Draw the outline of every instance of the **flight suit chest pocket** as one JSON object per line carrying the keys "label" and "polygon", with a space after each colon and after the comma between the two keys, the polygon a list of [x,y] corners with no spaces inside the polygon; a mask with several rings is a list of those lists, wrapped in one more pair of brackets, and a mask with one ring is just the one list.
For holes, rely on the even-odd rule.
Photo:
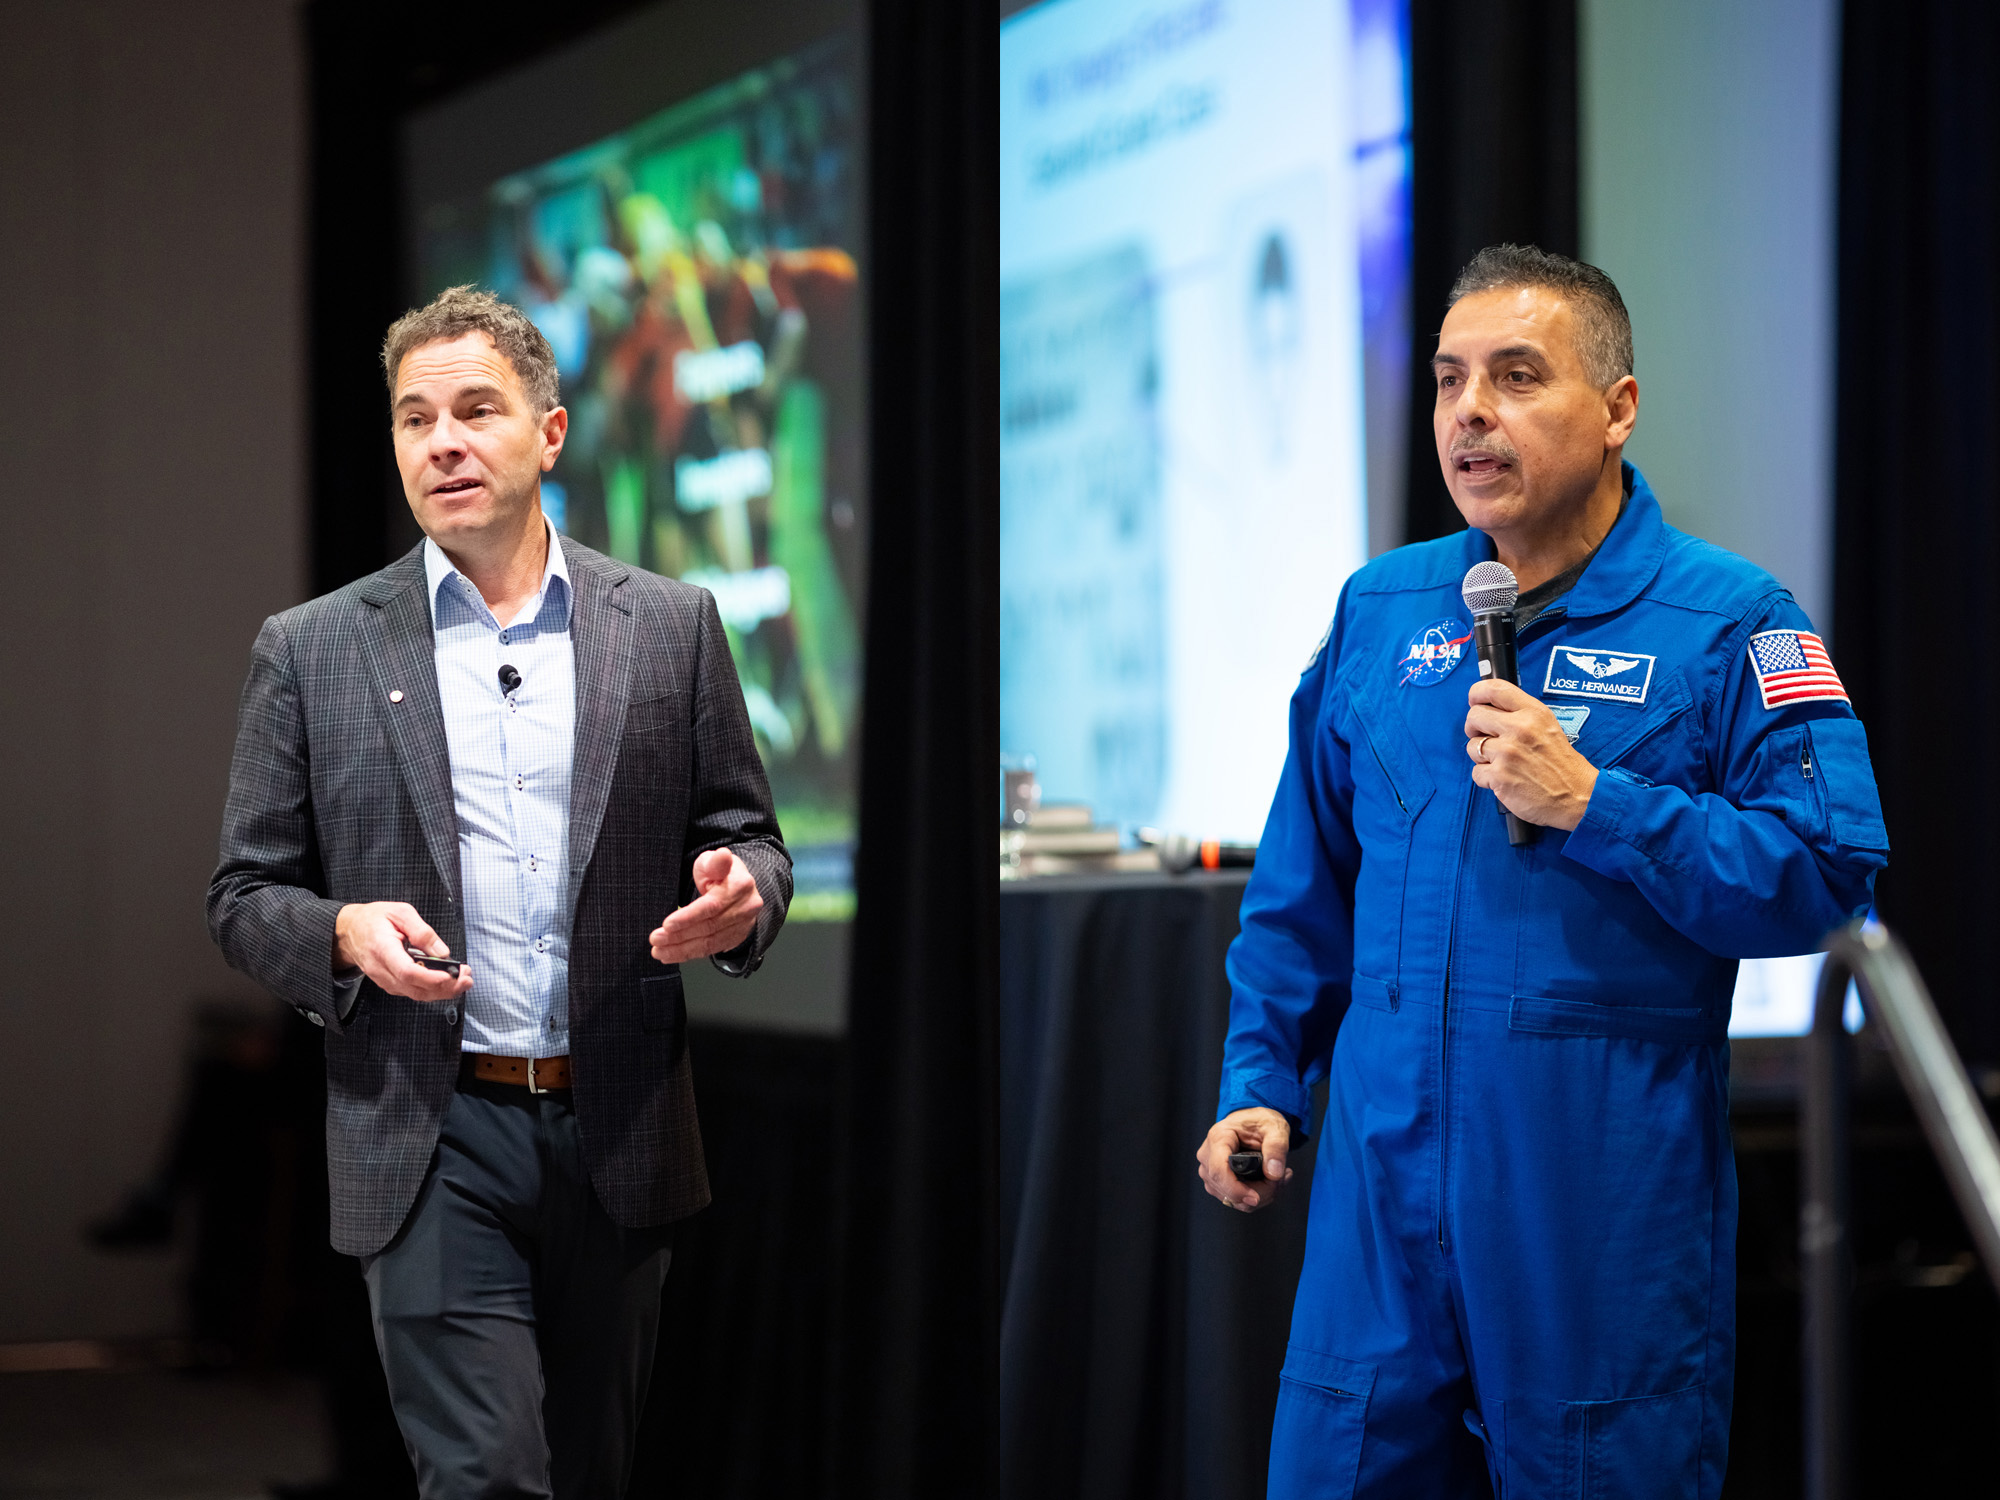
{"label": "flight suit chest pocket", "polygon": [[1357,832],[1361,831],[1362,819],[1370,814],[1405,831],[1435,794],[1435,785],[1398,706],[1356,687],[1348,692],[1347,711],[1355,734],[1353,775],[1356,789]]}
{"label": "flight suit chest pocket", "polygon": [[[1665,670],[1654,680],[1647,704],[1632,708],[1621,704],[1591,705],[1573,743],[1580,754],[1597,768],[1616,767],[1635,779],[1679,785],[1692,792],[1709,789],[1696,783],[1706,779],[1698,773],[1699,747],[1694,733],[1693,698],[1684,676],[1677,670]],[[1565,700],[1552,700],[1553,706],[1572,706]]]}
{"label": "flight suit chest pocket", "polygon": [[[1707,1038],[1711,1018],[1698,1007],[1681,1010],[1653,997],[1690,993],[1711,960],[1673,933],[1640,888],[1628,881],[1614,880],[1566,856],[1567,834],[1547,830],[1535,843],[1513,852],[1504,866],[1512,883],[1511,904],[1514,957],[1512,1028],[1518,1032],[1692,1041]],[[1674,786],[1691,795],[1711,790],[1692,693],[1679,670],[1656,673],[1645,704],[1592,703],[1575,740],[1576,751],[1602,775],[1642,786]],[[1656,1012],[1630,1013],[1627,1006],[1666,1006]]]}
{"label": "flight suit chest pocket", "polygon": [[1343,714],[1354,800],[1352,812],[1354,832],[1362,852],[1362,864],[1353,893],[1354,968],[1392,985],[1401,978],[1402,947],[1417,819],[1437,792],[1400,707],[1358,690],[1349,690]]}

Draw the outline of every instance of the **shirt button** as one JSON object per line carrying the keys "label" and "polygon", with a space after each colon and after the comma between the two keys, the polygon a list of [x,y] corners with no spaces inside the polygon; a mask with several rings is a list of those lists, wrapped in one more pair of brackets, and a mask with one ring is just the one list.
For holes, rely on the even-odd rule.
{"label": "shirt button", "polygon": [[499,639],[502,644],[509,644],[511,640],[510,634],[505,630],[500,633]]}
{"label": "shirt button", "polygon": [[516,790],[522,790],[524,787],[524,779],[522,775],[517,773],[514,779],[514,786]]}

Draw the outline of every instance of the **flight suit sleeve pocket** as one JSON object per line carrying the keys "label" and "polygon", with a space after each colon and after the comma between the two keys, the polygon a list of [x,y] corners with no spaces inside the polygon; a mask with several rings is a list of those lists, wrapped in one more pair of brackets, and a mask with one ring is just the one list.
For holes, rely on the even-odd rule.
{"label": "flight suit sleeve pocket", "polygon": [[640,982],[641,1022],[643,1031],[648,1034],[665,1034],[671,1036],[673,1043],[673,1061],[678,1062],[685,1036],[686,1014],[682,978],[678,972],[644,978]]}
{"label": "flight suit sleeve pocket", "polygon": [[1863,724],[1858,719],[1819,719],[1803,727],[1814,775],[1820,780],[1831,837],[1838,846],[1886,854],[1889,846]]}
{"label": "flight suit sleeve pocket", "polygon": [[1269,1490],[1272,1495],[1310,1495],[1324,1500],[1346,1500],[1354,1494],[1375,1367],[1291,1345],[1283,1368],[1272,1439]]}

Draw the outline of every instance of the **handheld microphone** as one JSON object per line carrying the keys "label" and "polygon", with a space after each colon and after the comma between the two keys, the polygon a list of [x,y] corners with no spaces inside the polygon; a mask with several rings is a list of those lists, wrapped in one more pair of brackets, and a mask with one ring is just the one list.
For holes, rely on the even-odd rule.
{"label": "handheld microphone", "polygon": [[[1473,631],[1482,678],[1497,678],[1519,686],[1515,641],[1515,608],[1519,593],[1518,582],[1511,570],[1497,560],[1475,564],[1464,577],[1461,594],[1473,617]],[[1506,820],[1510,846],[1521,847],[1537,841],[1539,829],[1507,811]]]}
{"label": "handheld microphone", "polygon": [[[502,664],[498,670],[498,678],[504,694],[510,694],[519,688],[523,680],[522,676],[516,668],[510,664]],[[1510,624],[1510,641],[1511,639],[1511,622]]]}

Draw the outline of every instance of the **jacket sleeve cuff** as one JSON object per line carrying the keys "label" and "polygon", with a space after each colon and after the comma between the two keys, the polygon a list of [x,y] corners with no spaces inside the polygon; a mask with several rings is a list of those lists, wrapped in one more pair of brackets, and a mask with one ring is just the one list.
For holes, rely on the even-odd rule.
{"label": "jacket sleeve cuff", "polygon": [[722,974],[734,978],[747,976],[759,967],[785,919],[792,893],[790,854],[781,846],[758,841],[729,847],[750,871],[764,903],[747,938],[733,949],[710,955],[711,964]]}
{"label": "jacket sleeve cuff", "polygon": [[1632,881],[1631,863],[1639,854],[1620,835],[1632,817],[1641,787],[1615,769],[1600,769],[1582,820],[1567,838],[1563,851],[1568,857],[1609,878]]}
{"label": "jacket sleeve cuff", "polygon": [[1295,1144],[1306,1140],[1311,1132],[1312,1118],[1311,1092],[1297,1079],[1269,1073],[1241,1073],[1230,1071],[1224,1074],[1216,1119],[1221,1119],[1238,1110],[1260,1107],[1274,1109],[1286,1116],[1290,1124]]}

